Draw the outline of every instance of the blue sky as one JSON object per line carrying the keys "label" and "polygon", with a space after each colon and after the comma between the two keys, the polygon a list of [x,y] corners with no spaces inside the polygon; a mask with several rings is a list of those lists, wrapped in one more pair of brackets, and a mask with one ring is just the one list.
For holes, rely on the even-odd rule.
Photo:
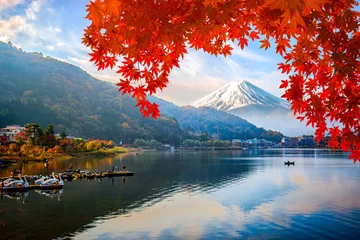
{"label": "blue sky", "polygon": [[[98,72],[89,59],[88,53],[91,51],[81,44],[83,31],[89,23],[84,17],[86,17],[85,6],[91,0],[0,0],[0,41],[10,42],[26,51],[36,51],[71,63],[79,66],[93,75],[101,79],[114,81],[118,79],[114,71],[108,70]],[[263,50],[259,49],[260,43],[250,43],[249,47],[243,51],[236,47],[231,56],[226,58],[211,56],[200,51],[190,50],[180,64],[181,68],[173,71],[170,77],[170,83],[167,89],[157,95],[165,99],[181,105],[187,104],[209,93],[230,82],[243,80],[247,80],[277,96],[281,96],[283,91],[279,89],[280,80],[285,78],[277,69],[277,65],[282,59],[275,54],[274,49]]]}

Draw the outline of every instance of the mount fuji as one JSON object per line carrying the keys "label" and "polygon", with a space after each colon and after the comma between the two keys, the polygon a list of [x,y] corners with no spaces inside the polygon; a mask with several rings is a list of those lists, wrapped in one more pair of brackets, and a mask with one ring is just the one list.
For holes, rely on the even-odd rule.
{"label": "mount fuji", "polygon": [[290,109],[290,104],[286,101],[271,94],[247,81],[242,81],[238,82],[232,82],[226,85],[204,97],[189,104],[197,108],[202,107],[209,107],[241,117],[258,126],[263,128],[277,130],[287,135],[292,136],[304,134],[311,134],[314,132],[312,128],[305,126],[305,123],[301,123],[294,117],[292,112]]}

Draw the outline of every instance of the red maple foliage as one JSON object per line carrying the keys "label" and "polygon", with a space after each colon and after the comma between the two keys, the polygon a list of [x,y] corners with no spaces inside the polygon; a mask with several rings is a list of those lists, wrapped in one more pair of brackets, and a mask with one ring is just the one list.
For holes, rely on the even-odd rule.
{"label": "red maple foliage", "polygon": [[[248,46],[248,41],[259,41],[265,50],[273,46],[278,54],[285,60],[278,65],[282,73],[290,74],[280,87],[285,89],[284,97],[291,103],[294,114],[316,128],[316,138],[319,142],[327,132],[331,135],[330,147],[351,151],[351,158],[360,161],[360,90],[359,76],[360,64],[360,52],[359,13],[354,8],[358,3],[354,0],[181,0],[177,1],[161,0],[93,0],[87,7],[87,18],[92,22],[85,31],[83,43],[92,49],[91,58],[99,69],[111,68],[118,64],[118,72],[121,76],[118,85],[123,94],[127,93],[135,97],[143,115],[156,118],[160,115],[158,105],[149,102],[146,97],[167,86],[169,74],[173,67],[179,67],[179,61],[187,52],[186,47],[201,49],[209,54],[226,56],[232,53],[229,41],[237,42],[240,48]],[[121,64],[116,62],[121,58]]]}

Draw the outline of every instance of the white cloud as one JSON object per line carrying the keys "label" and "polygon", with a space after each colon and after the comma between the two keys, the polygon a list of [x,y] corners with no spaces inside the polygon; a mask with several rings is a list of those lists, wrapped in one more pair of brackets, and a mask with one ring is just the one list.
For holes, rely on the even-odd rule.
{"label": "white cloud", "polygon": [[47,32],[60,33],[62,30],[59,28],[51,26],[47,27],[46,30]]}
{"label": "white cloud", "polygon": [[[316,164],[323,165],[334,164],[340,160],[328,158],[326,163],[317,162],[315,152],[315,159],[310,159],[299,161],[299,168],[288,171],[273,169],[266,171],[256,171],[245,178],[234,179],[219,187],[212,189],[210,193],[206,191],[191,192],[191,188],[199,189],[198,185],[188,184],[182,191],[180,187],[174,192],[154,199],[124,214],[119,210],[92,222],[83,229],[70,235],[75,239],[90,239],[109,238],[116,239],[120,238],[135,239],[144,236],[157,239],[172,234],[167,238],[186,239],[200,239],[205,238],[215,231],[221,230],[222,238],[228,238],[241,239],[243,230],[248,230],[252,227],[264,223],[269,227],[280,229],[290,229],[298,217],[305,216],[314,216],[331,210],[334,216],[360,208],[360,202],[358,198],[358,182],[352,178],[344,178],[339,172],[331,171],[332,177],[328,179],[318,178],[329,171],[324,171],[324,165],[317,168]],[[282,163],[282,159],[268,157],[265,161],[275,164]],[[315,163],[313,171],[304,170],[303,165]],[[237,161],[248,160],[255,160],[255,158],[241,158]],[[320,232],[328,226],[318,228]],[[259,234],[264,238],[272,236]],[[274,189],[274,191],[268,191],[263,189]]]}
{"label": "white cloud", "polygon": [[[190,49],[184,60],[180,62],[181,69],[175,69],[171,72],[169,86],[162,92],[158,92],[157,96],[164,98],[180,105],[185,105],[209,93],[230,82],[234,81],[247,80],[264,89],[280,97],[282,93],[278,88],[280,84],[280,79],[284,78],[276,71],[271,71],[276,68],[276,63],[271,59],[257,53],[249,48],[242,50],[234,44],[233,55],[226,58],[221,56],[217,57],[211,56],[201,51],[197,51]],[[60,28],[61,20],[63,16],[58,15],[53,10],[48,0],[34,0],[29,3],[22,15],[14,16],[4,19],[0,19],[0,40],[5,42],[10,41],[16,46],[21,47],[25,50],[30,51],[40,51],[53,57],[64,60],[77,65],[96,77],[109,81],[118,82],[120,76],[116,74],[116,70],[97,71],[97,67],[91,62],[89,62],[89,55],[90,49],[86,48],[81,42],[82,35],[78,29],[72,28]],[[15,4],[15,1],[8,1],[0,0],[0,2],[6,2],[9,6],[10,2]],[[49,15],[51,15],[51,26],[48,25]],[[270,66],[273,64],[274,68],[265,67],[263,66]]]}
{"label": "white cloud", "polygon": [[6,42],[15,39],[18,34],[24,34],[30,37],[34,37],[36,35],[36,31],[34,27],[30,24],[28,23],[24,17],[20,16],[13,16],[8,19],[9,20],[4,20],[0,19],[0,41],[2,41]]}
{"label": "white cloud", "polygon": [[0,12],[5,9],[7,8],[11,8],[16,6],[24,2],[22,1],[24,0],[0,0]]}
{"label": "white cloud", "polygon": [[54,51],[55,50],[55,46],[51,45],[47,45],[49,46],[46,46],[46,49],[51,50],[49,51]]}
{"label": "white cloud", "polygon": [[36,20],[37,18],[37,13],[39,13],[41,8],[46,2],[46,0],[34,0],[26,10],[26,14],[28,19],[32,20]]}
{"label": "white cloud", "polygon": [[255,53],[249,49],[247,48],[243,50],[239,47],[234,44],[232,44],[232,46],[234,49],[232,52],[232,53],[234,56],[238,56],[250,61],[253,61],[261,63],[267,62],[271,62],[271,59],[268,59],[268,58],[261,55]]}
{"label": "white cloud", "polygon": [[180,69],[174,69],[170,76],[170,82],[163,92],[157,92],[157,96],[173,102],[180,105],[186,105],[197,99],[202,97],[216,90],[226,84],[233,81],[247,80],[269,92],[280,97],[283,93],[279,88],[280,80],[286,78],[277,71],[269,72],[262,70],[261,66],[257,69],[253,70],[239,62],[235,57],[241,55],[245,60],[260,62],[268,62],[268,65],[272,64],[276,66],[275,62],[254,53],[250,50],[243,51],[239,50],[234,50],[234,56],[230,56],[226,58],[221,56],[217,57],[208,55],[200,51],[190,50],[188,55],[180,62]]}

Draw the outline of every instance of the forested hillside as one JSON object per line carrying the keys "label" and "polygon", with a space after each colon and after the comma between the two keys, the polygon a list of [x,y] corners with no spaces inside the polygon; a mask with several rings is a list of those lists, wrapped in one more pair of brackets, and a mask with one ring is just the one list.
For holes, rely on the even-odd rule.
{"label": "forested hillside", "polygon": [[8,44],[0,42],[0,127],[9,124],[24,124],[32,122],[37,122],[43,127],[50,123],[54,124],[56,133],[65,130],[67,134],[82,137],[91,137],[103,139],[111,139],[131,144],[136,138],[155,139],[162,142],[179,143],[182,132],[176,119],[163,117],[158,120],[143,118],[135,106],[135,101],[129,97],[121,95],[112,84],[98,80],[76,66],[43,56],[38,53],[27,53],[17,49]]}
{"label": "forested hillside", "polygon": [[256,126],[241,118],[227,113],[210,108],[204,107],[200,108],[196,108],[189,106],[180,107],[172,103],[156,98],[151,98],[151,100],[157,102],[160,106],[161,114],[174,117],[178,120],[182,128],[188,131],[205,132],[222,140],[253,138],[264,138],[271,141],[280,141],[283,135],[278,132],[261,128],[257,128]]}
{"label": "forested hillside", "polygon": [[153,97],[160,105],[162,116],[157,120],[141,116],[134,100],[127,96],[121,96],[113,84],[97,80],[79,67],[48,57],[44,57],[39,53],[28,53],[18,49],[9,44],[0,42],[0,126],[2,127],[7,124],[18,124],[23,125],[27,123],[38,122],[43,128],[48,124],[54,124],[56,133],[65,130],[67,134],[88,138],[111,139],[116,142],[131,143],[136,139],[140,138],[148,140],[154,139],[164,143],[179,144],[182,138],[190,138],[189,132],[205,132],[220,139],[247,138],[256,137],[279,141],[282,135],[279,133],[259,128],[238,117],[212,109],[204,108],[197,109],[193,108],[180,107],[168,102]]}

